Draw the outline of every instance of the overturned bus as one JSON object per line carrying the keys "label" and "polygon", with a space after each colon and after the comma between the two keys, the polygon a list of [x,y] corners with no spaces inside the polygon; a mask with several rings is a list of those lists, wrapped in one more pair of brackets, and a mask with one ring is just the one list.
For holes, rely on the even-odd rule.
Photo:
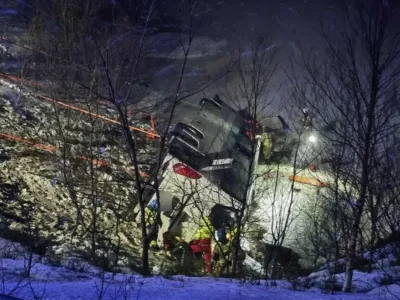
{"label": "overturned bus", "polygon": [[[222,212],[212,218],[216,222],[230,217],[222,214],[233,215],[242,202],[249,200],[253,195],[254,184],[253,176],[257,165],[259,153],[259,143],[253,136],[255,126],[252,120],[219,99],[202,98],[198,103],[180,102],[176,108],[166,148],[158,174],[152,174],[149,182],[154,184],[154,176],[158,176],[159,196],[162,226],[158,232],[158,238],[161,242],[162,234],[167,231],[180,236],[187,241],[191,239],[202,217],[209,217],[212,212]],[[156,200],[156,194],[153,189],[147,192],[149,202]]]}

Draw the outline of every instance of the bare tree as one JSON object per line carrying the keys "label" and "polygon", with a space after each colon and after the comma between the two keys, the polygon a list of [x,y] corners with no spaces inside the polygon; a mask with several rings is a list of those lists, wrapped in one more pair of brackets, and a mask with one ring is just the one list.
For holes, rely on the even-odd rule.
{"label": "bare tree", "polygon": [[[395,85],[399,75],[398,71],[400,43],[399,35],[395,33],[391,22],[394,16],[393,7],[388,4],[378,1],[354,1],[352,6],[348,6],[344,17],[340,24],[323,33],[326,49],[322,57],[310,52],[309,56],[303,53],[301,64],[304,75],[302,84],[298,81],[294,82],[295,89],[302,98],[304,102],[312,108],[324,124],[332,127],[329,135],[325,135],[331,142],[345,148],[344,155],[346,161],[350,161],[350,165],[343,170],[340,176],[345,177],[348,190],[356,199],[351,206],[352,218],[349,227],[350,233],[348,242],[346,246],[346,279],[343,286],[343,291],[351,291],[352,277],[360,236],[363,215],[367,204],[373,176],[372,170],[377,153],[383,150],[382,139],[395,133],[398,127],[397,121],[398,109],[394,109],[393,103],[387,97],[388,93]],[[332,126],[332,122],[337,122],[336,126]]]}
{"label": "bare tree", "polygon": [[274,108],[273,103],[275,99],[271,96],[271,92],[274,88],[274,79],[278,72],[278,63],[276,57],[276,51],[269,38],[260,38],[253,43],[240,48],[232,53],[237,59],[236,70],[228,80],[226,86],[222,89],[222,95],[234,108],[238,110],[247,123],[247,137],[250,141],[249,155],[250,159],[248,165],[239,166],[238,173],[244,174],[241,185],[244,192],[242,199],[232,199],[232,206],[237,208],[237,213],[235,219],[235,231],[234,240],[232,244],[232,267],[231,276],[236,276],[240,251],[241,238],[245,230],[246,223],[250,224],[249,209],[253,202],[257,202],[258,192],[254,190],[255,182],[258,176],[262,177],[265,174],[260,174],[256,175],[255,167],[257,166],[260,153],[260,143],[255,136],[261,135],[263,131],[261,125],[265,119],[273,115]]}
{"label": "bare tree", "polygon": [[[175,90],[171,101],[172,105],[170,111],[160,135],[160,142],[158,146],[158,154],[155,160],[156,167],[154,172],[156,175],[153,182],[149,183],[144,180],[140,173],[140,164],[137,157],[138,149],[135,134],[129,129],[130,122],[128,118],[127,110],[129,98],[142,74],[140,74],[139,64],[144,54],[143,49],[146,36],[146,25],[141,38],[140,36],[138,51],[133,59],[129,77],[130,79],[129,85],[131,86],[121,98],[121,90],[114,83],[114,76],[109,66],[110,61],[108,55],[109,49],[104,47],[93,37],[95,41],[98,54],[105,71],[104,75],[107,83],[107,94],[94,92],[100,97],[110,102],[114,107],[118,113],[122,126],[127,148],[134,171],[136,197],[140,207],[140,224],[142,236],[142,262],[144,273],[149,274],[149,266],[148,257],[150,237],[154,235],[158,225],[149,230],[146,225],[146,215],[145,211],[147,202],[144,191],[149,184],[155,189],[158,206],[158,210],[155,219],[155,224],[158,224],[160,220],[160,208],[159,175],[162,160],[166,145],[166,140],[175,111],[176,105],[186,97],[198,93],[200,90],[192,91],[187,95],[181,96],[184,75],[188,58],[193,40],[201,23],[195,20],[195,16],[204,3],[197,1],[190,1],[182,4],[181,10],[187,12],[189,22],[187,35],[182,33],[181,38],[181,44],[183,55],[182,63]],[[154,3],[151,3],[145,24],[150,20]]]}

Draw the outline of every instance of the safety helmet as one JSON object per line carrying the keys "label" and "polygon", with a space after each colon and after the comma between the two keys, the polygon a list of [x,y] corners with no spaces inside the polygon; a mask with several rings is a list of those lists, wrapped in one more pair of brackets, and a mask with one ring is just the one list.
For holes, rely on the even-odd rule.
{"label": "safety helmet", "polygon": [[158,204],[156,199],[154,199],[150,201],[148,205],[149,209],[153,211],[157,210],[158,208]]}

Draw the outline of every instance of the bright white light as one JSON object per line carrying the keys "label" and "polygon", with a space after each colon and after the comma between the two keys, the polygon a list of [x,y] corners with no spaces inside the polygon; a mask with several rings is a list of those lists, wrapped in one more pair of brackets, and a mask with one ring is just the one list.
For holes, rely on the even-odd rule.
{"label": "bright white light", "polygon": [[313,143],[316,143],[317,141],[317,137],[315,135],[311,135],[310,137],[309,135],[309,141]]}

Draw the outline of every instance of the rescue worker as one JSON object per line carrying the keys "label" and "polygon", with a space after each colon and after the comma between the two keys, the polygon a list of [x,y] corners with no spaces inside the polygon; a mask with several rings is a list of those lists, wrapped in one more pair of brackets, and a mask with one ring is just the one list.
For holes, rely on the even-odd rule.
{"label": "rescue worker", "polygon": [[180,237],[176,235],[175,235],[169,231],[166,231],[163,235],[163,245],[165,250],[170,252],[176,260],[178,260],[182,265],[184,262],[187,254],[189,250],[189,246],[186,241],[182,240],[184,239]]}
{"label": "rescue worker", "polygon": [[157,250],[159,249],[157,242],[158,230],[162,224],[160,219],[157,225],[156,223],[156,219],[158,210],[158,205],[156,200],[154,199],[146,206],[145,211],[145,215],[146,225],[148,236],[150,248]]}
{"label": "rescue worker", "polygon": [[292,140],[290,136],[291,129],[282,116],[278,115],[277,117],[271,118],[265,121],[267,123],[263,128],[263,132],[255,137],[261,142],[260,156],[261,162],[262,160],[277,161],[281,161],[283,158],[292,157],[292,154],[291,154],[293,147],[291,146]]}
{"label": "rescue worker", "polygon": [[256,138],[256,139],[261,141],[261,151],[265,160],[267,160],[270,158],[272,151],[272,138],[270,133],[265,131],[261,135],[257,135]]}
{"label": "rescue worker", "polygon": [[257,136],[262,134],[263,131],[260,122],[254,118],[253,119],[254,116],[250,113],[249,108],[246,108],[239,110],[239,114],[245,119],[245,135],[252,141],[254,141],[254,138],[257,138]]}
{"label": "rescue worker", "polygon": [[212,257],[211,242],[213,235],[214,229],[209,218],[207,217],[202,217],[199,227],[195,233],[193,239],[190,243],[190,248],[193,254],[198,255],[202,255],[205,263],[206,268],[206,272],[211,273],[212,271]]}
{"label": "rescue worker", "polygon": [[[217,276],[221,276],[226,272],[228,267],[232,265],[232,262],[235,251],[235,240],[237,233],[237,226],[227,232],[225,238],[217,237],[217,243],[214,248],[213,260],[214,262],[214,269],[217,275]],[[243,271],[243,262],[245,258],[245,253],[240,247],[238,251],[237,267],[237,271],[240,275]]]}

